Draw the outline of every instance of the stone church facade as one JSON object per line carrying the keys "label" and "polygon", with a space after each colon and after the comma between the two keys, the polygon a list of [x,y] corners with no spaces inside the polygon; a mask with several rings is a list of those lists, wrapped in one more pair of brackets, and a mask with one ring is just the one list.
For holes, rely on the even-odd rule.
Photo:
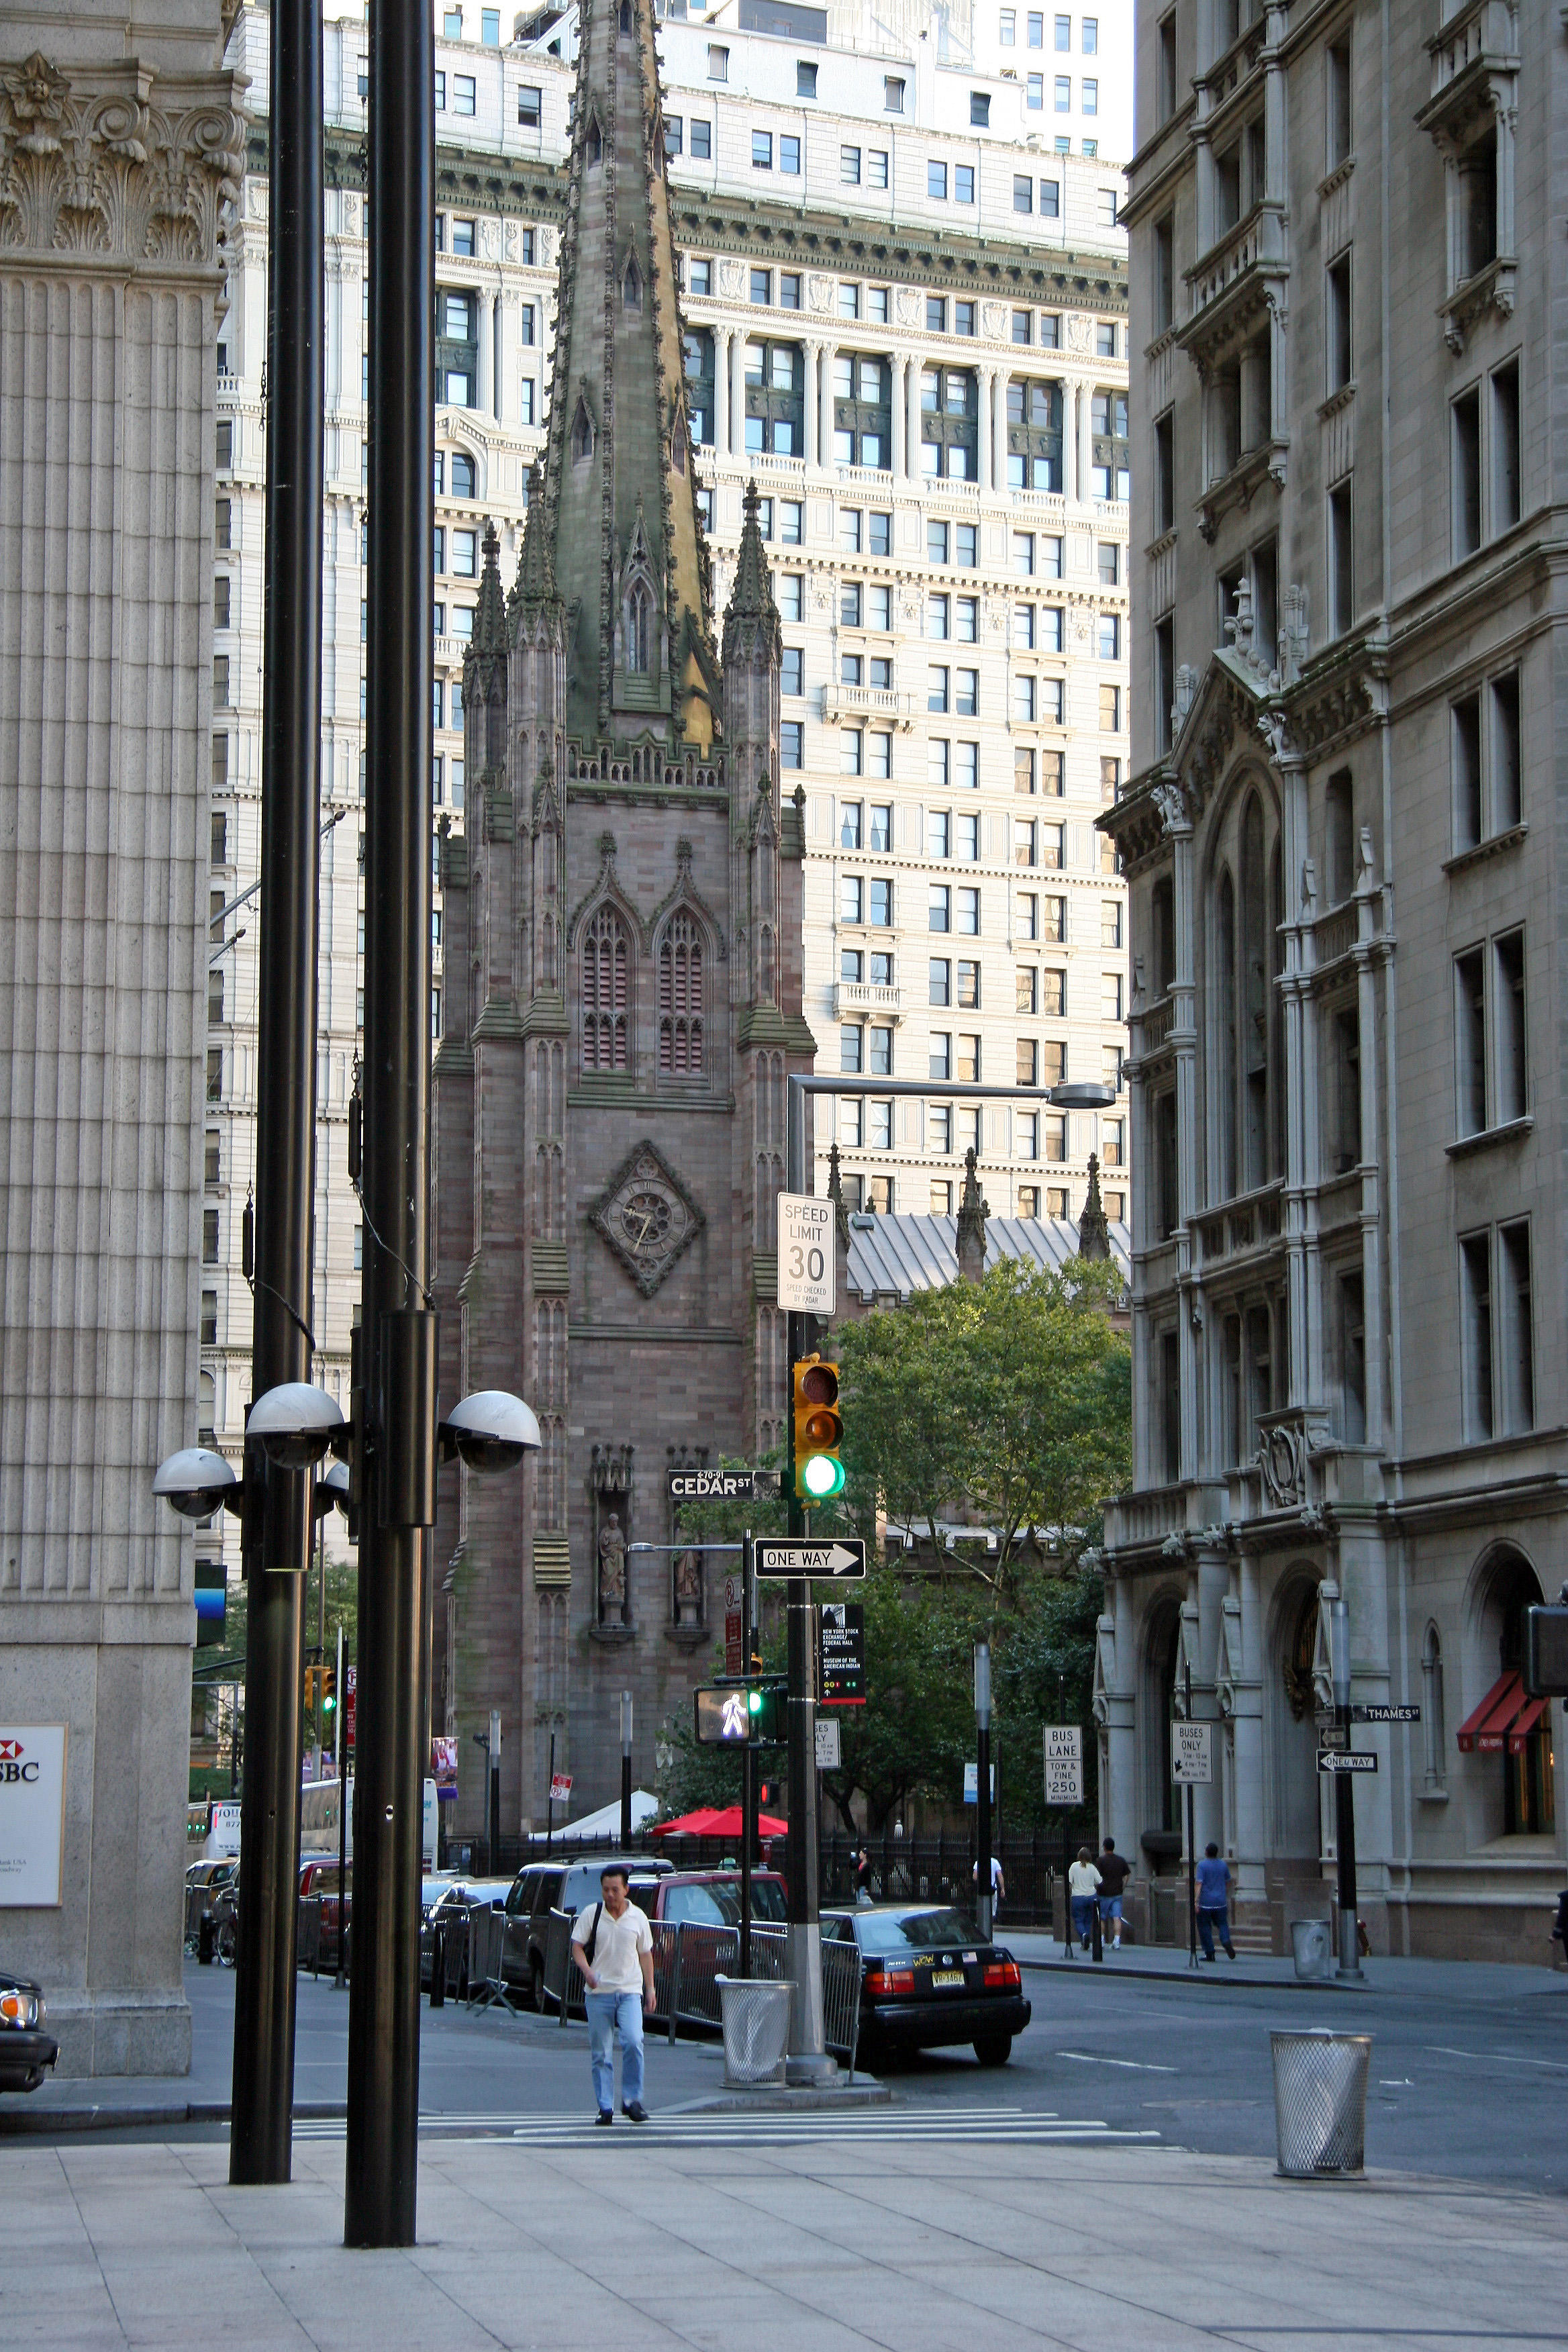
{"label": "stone church facade", "polygon": [[[704,1455],[753,1457],[778,1443],[785,1390],[784,1320],[776,1308],[773,1203],[784,1176],[785,1081],[816,1050],[802,1013],[802,795],[783,801],[779,784],[780,625],[751,488],[732,590],[716,644],[709,559],[694,485],[653,17],[647,0],[584,9],[548,440],[533,476],[517,577],[506,593],[489,532],[465,682],[468,831],[442,838],[446,1019],[435,1069],[437,1265],[444,1395],[501,1385],[529,1397],[544,1441],[520,1482],[447,1474],[437,1529],[433,1715],[461,1744],[501,1711],[503,1828],[543,1823],[549,1766],[574,1775],[574,1812],[619,1788],[619,1696],[633,1692],[640,1757],[705,1667],[723,1602],[676,1553],[629,1549],[671,1540],[667,1470]],[[483,1778],[465,1772],[455,1830],[482,1831]]]}

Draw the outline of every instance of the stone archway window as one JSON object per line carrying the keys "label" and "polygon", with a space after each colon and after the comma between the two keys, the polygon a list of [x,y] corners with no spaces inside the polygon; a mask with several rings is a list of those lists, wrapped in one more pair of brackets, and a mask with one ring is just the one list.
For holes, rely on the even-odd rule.
{"label": "stone archway window", "polygon": [[1443,1789],[1445,1779],[1444,1670],[1441,1641],[1436,1622],[1428,1624],[1423,1643],[1422,1663],[1423,1697],[1423,1724],[1425,1752],[1425,1787],[1429,1792]]}
{"label": "stone archway window", "polygon": [[574,418],[571,440],[572,458],[574,464],[586,460],[592,457],[594,448],[594,427],[585,399],[580,394]]}
{"label": "stone archway window", "polygon": [[647,675],[651,667],[651,646],[653,629],[652,598],[646,585],[638,582],[632,589],[627,606],[626,646],[626,668],[629,673]]}
{"label": "stone archway window", "polygon": [[583,1070],[623,1075],[629,1069],[629,1001],[630,942],[626,925],[614,908],[605,905],[594,915],[585,929],[582,951]]}
{"label": "stone archway window", "polygon": [[704,1003],[703,941],[700,929],[689,915],[676,914],[664,931],[659,956],[659,1064],[661,1074],[675,1076],[700,1076],[704,1066]]}

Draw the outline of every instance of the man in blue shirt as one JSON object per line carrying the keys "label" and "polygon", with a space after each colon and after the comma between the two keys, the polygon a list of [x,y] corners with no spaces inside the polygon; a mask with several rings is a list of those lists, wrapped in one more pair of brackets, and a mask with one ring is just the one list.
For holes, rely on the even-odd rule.
{"label": "man in blue shirt", "polygon": [[1214,1942],[1215,1930],[1229,1958],[1237,1958],[1230,1935],[1227,1916],[1228,1886],[1228,1864],[1219,1855],[1218,1846],[1211,1841],[1196,1867],[1197,1923],[1205,1960],[1212,1965],[1215,1959]]}

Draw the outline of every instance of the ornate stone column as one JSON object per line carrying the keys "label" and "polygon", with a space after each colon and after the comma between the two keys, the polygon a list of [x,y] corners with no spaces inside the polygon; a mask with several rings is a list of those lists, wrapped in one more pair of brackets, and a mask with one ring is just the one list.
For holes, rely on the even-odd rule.
{"label": "ornate stone column", "polygon": [[[190,1528],[152,1495],[155,1465],[196,1437],[204,1097],[235,1086],[227,1045],[205,1085],[216,325],[246,140],[217,0],[151,12],[134,0],[114,20],[13,10],[0,27],[0,566],[9,606],[0,653],[0,815],[10,881],[0,919],[0,1046],[26,1081],[0,1101],[0,1214],[10,1241],[0,1312],[0,1716],[62,1788],[57,1889],[48,1837],[37,1849],[31,1901],[5,1912],[6,1963],[45,1985],[63,2074],[186,2073],[191,2044],[181,1959],[195,1549]],[[260,468],[254,417],[229,418],[236,461]],[[218,1215],[234,1265],[243,1191],[233,1184]]]}

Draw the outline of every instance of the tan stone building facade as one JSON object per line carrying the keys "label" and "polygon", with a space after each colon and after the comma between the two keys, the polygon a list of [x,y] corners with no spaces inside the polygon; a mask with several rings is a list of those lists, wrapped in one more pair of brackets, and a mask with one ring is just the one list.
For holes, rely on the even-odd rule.
{"label": "tan stone building facade", "polygon": [[1152,3],[1138,11],[1138,149],[1128,198],[1133,315],[1134,775],[1104,825],[1127,864],[1131,900],[1136,1486],[1110,1513],[1098,1686],[1106,1825],[1148,1874],[1174,1870],[1182,1843],[1166,1728],[1187,1664],[1220,1761],[1196,1824],[1232,1858],[1243,1927],[1281,1949],[1291,1916],[1326,1911],[1334,1820],[1314,1758],[1328,1690],[1322,1600],[1337,1588],[1350,1601],[1356,1703],[1418,1706],[1419,1722],[1364,1727],[1380,1770],[1356,1786],[1362,1910],[1377,1949],[1542,1958],[1565,1849],[1562,1714],[1527,1703],[1519,1682],[1522,1609],[1558,1590],[1564,1552],[1562,972],[1563,457],[1555,422],[1563,344],[1561,125],[1568,66],[1559,23],[1501,0],[1269,5]]}
{"label": "tan stone building facade", "polygon": [[191,2028],[180,1972],[194,1546],[150,1486],[154,1465],[195,1436],[211,673],[215,333],[243,142],[217,5],[94,6],[66,14],[9,10],[0,34],[0,812],[6,883],[0,929],[6,1087],[0,1102],[0,1214],[5,1239],[0,1311],[0,1722],[65,1729],[64,1827],[58,1905],[17,1903],[13,1840],[0,1887],[0,1944],[7,1965],[43,1981],[66,2074],[184,2072]]}

